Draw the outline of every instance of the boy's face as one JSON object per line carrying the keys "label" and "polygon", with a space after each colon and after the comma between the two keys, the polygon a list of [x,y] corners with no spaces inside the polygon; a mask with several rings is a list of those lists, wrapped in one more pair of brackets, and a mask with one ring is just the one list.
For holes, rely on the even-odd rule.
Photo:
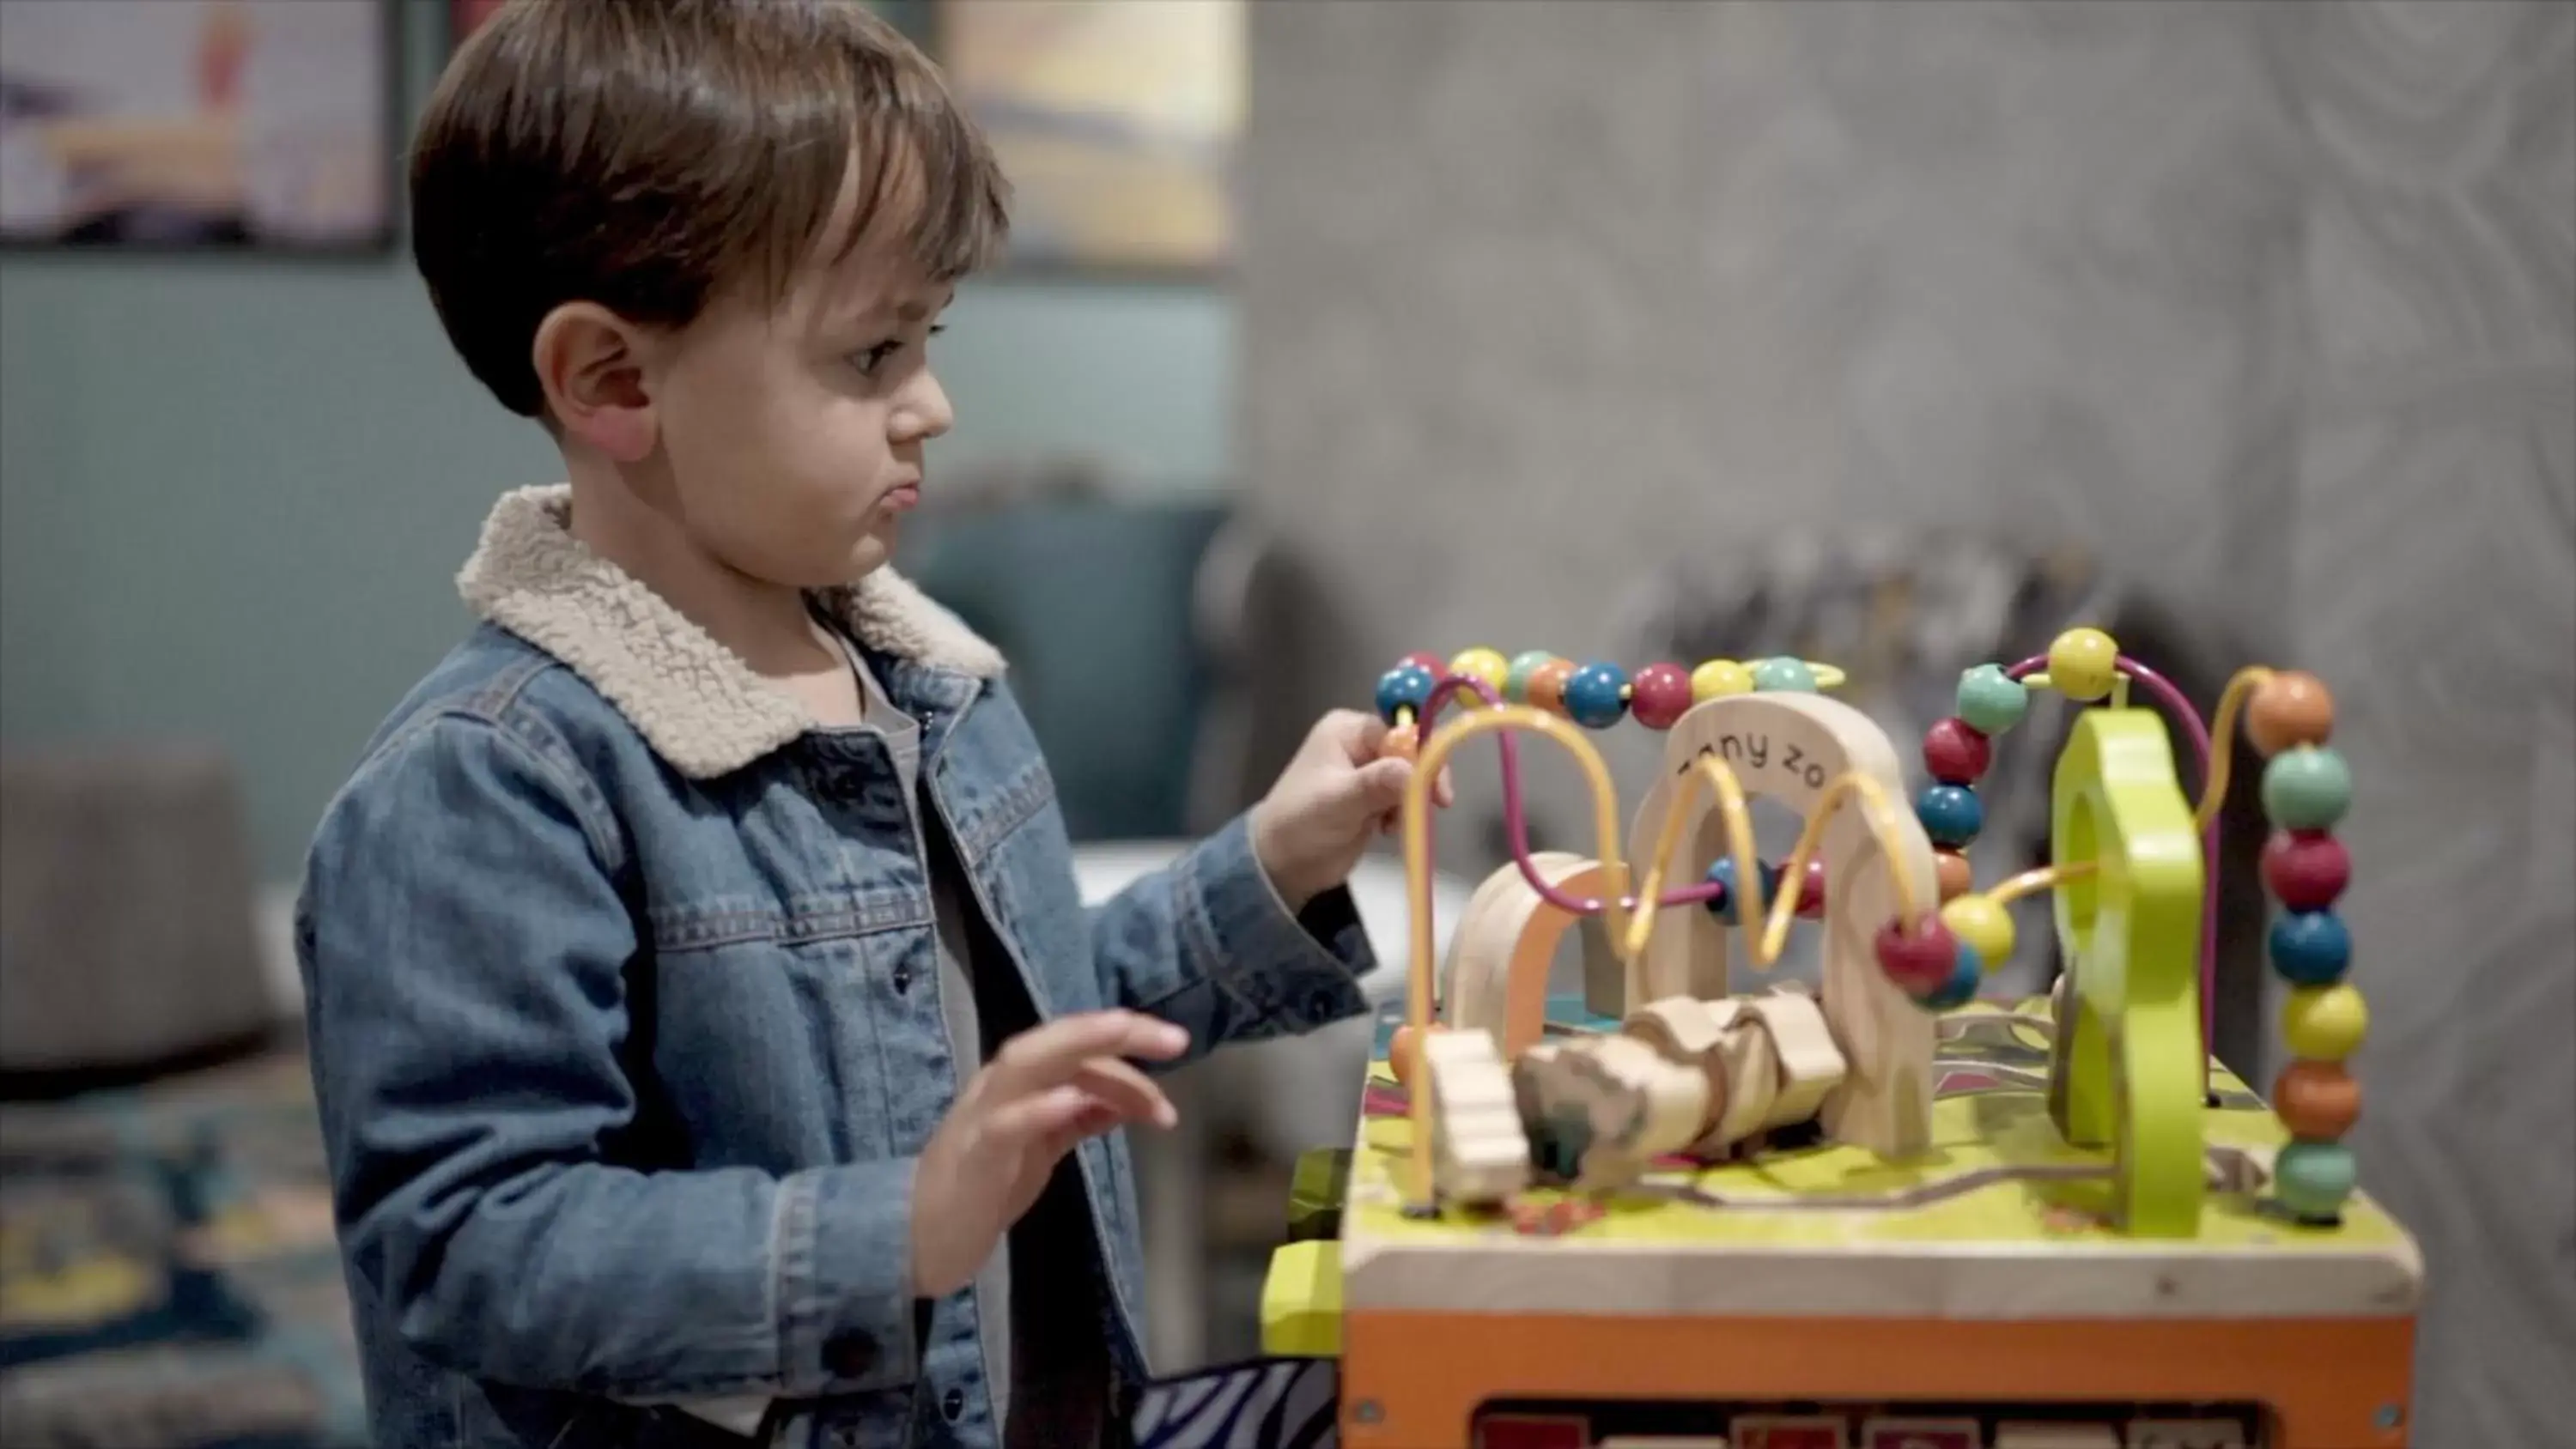
{"label": "boy's face", "polygon": [[954,289],[933,283],[887,248],[863,245],[837,266],[812,269],[775,308],[743,295],[721,299],[673,337],[659,359],[653,400],[674,504],[691,538],[730,568],[768,584],[813,589],[851,581],[887,561],[900,517],[919,501],[926,442],[947,432],[954,414],[925,357],[926,342]]}

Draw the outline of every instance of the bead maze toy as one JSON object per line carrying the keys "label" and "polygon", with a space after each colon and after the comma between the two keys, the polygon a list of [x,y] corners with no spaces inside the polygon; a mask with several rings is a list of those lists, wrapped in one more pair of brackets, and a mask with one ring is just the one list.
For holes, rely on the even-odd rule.
{"label": "bead maze toy", "polygon": [[[1885,732],[1832,696],[1841,672],[1798,658],[1620,667],[1490,651],[1406,658],[1377,687],[1390,748],[1419,761],[1401,819],[1414,918],[1403,1018],[1383,1022],[1354,1149],[1300,1166],[1298,1236],[1275,1255],[1264,1299],[1265,1375],[1334,1376],[1340,1441],[1357,1449],[2053,1449],[2363,1449],[2404,1444],[2421,1261],[2408,1233],[2357,1188],[2348,1133],[2360,1101],[2347,1065],[2367,1026],[2336,904],[2351,870],[2331,832],[2352,797],[2326,688],[2308,674],[2248,667],[2229,682],[2208,729],[2179,691],[2096,629],[2073,629],[2038,658],[1971,669],[1921,751],[1931,779],[1910,793]],[[2270,962],[2291,987],[2281,1026],[2294,1059],[2265,1101],[2209,1054],[2207,1004],[2216,951],[2210,867],[2238,724],[2264,759]],[[1962,852],[1983,823],[1975,786],[2037,687],[2079,705],[2053,775],[2051,863],[1980,890]],[[1476,889],[1440,962],[1431,947],[1431,783],[1454,751],[1487,734],[1497,741],[1513,858]],[[1570,755],[1592,791],[1592,854],[1531,851],[1520,806],[1520,740],[1536,735]],[[2011,900],[2051,891],[2062,975],[2050,998],[1980,1000],[1985,968],[2013,951]],[[1622,839],[1610,774],[1585,734],[1629,718],[1666,734],[1663,766]],[[1616,991],[1552,1000],[1545,977],[1566,929],[1589,918],[1617,964]],[[1734,961],[1767,973],[1802,920],[1819,933],[1820,985],[1738,993]],[[1758,859],[1747,804],[1766,797],[1797,812],[1803,828],[1784,862]],[[1268,1442],[1196,1433],[1170,1390],[1140,1422],[1146,1447]],[[2191,743],[2199,798],[2185,794],[2167,721],[2131,694],[2149,695]]]}

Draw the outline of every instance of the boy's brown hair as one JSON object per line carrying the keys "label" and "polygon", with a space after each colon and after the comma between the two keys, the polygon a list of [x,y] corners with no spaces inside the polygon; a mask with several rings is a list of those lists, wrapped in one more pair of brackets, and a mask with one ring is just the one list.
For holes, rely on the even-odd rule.
{"label": "boy's brown hair", "polygon": [[545,406],[531,358],[535,329],[555,306],[588,299],[640,324],[683,327],[718,295],[741,285],[774,303],[813,254],[855,169],[858,217],[836,241],[845,250],[895,220],[915,261],[939,281],[985,266],[1006,236],[1006,186],[985,140],[921,52],[857,0],[510,0],[458,49],[430,100],[416,134],[410,169],[413,254],[444,327],[471,370],[512,412],[540,418]]}

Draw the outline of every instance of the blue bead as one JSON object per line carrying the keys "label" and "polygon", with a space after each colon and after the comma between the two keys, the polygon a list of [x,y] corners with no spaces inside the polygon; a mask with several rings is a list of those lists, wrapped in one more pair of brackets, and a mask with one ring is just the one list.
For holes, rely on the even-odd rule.
{"label": "blue bead", "polygon": [[1763,660],[1754,666],[1753,675],[1756,690],[1760,692],[1780,692],[1813,693],[1817,688],[1816,677],[1811,667],[1802,660],[1794,657],[1780,656]]}
{"label": "blue bead", "polygon": [[1626,712],[1627,704],[1624,694],[1629,682],[1626,672],[1617,665],[1604,662],[1593,662],[1581,666],[1568,679],[1564,688],[1564,705],[1569,716],[1587,728],[1602,729],[1618,723]]}
{"label": "blue bead", "polygon": [[2284,913],[2271,924],[2268,943],[2271,965],[2284,980],[2299,986],[2324,986],[2340,980],[2350,963],[2352,944],[2348,928],[2332,910]]}
{"label": "blue bead", "polygon": [[1974,790],[1962,786],[1937,784],[1922,791],[1916,806],[1919,821],[1934,845],[1955,849],[1962,848],[1974,840],[1982,828],[1982,804]]}
{"label": "blue bead", "polygon": [[1956,960],[1951,976],[1935,990],[1918,999],[1920,1004],[1928,1010],[1943,1011],[1954,1009],[1973,999],[1981,983],[1983,966],[1979,952],[1962,940],[1958,943]]}
{"label": "blue bead", "polygon": [[[1711,865],[1704,878],[1721,886],[1721,892],[1704,903],[1709,912],[1719,920],[1730,925],[1738,924],[1741,917],[1736,864],[1731,854],[1720,858]],[[1757,910],[1766,911],[1777,894],[1781,877],[1779,865],[1767,861],[1756,861],[1760,879]]]}
{"label": "blue bead", "polygon": [[1438,683],[1431,672],[1417,664],[1400,664],[1382,675],[1376,687],[1375,702],[1381,717],[1391,724],[1396,722],[1399,709],[1410,708],[1418,718]]}
{"label": "blue bead", "polygon": [[2282,1208],[2301,1221],[2330,1222],[2339,1217],[2343,1205],[2357,1187],[2357,1163],[2352,1148],[2339,1141],[2301,1141],[2286,1143],[2275,1156],[2274,1193]]}

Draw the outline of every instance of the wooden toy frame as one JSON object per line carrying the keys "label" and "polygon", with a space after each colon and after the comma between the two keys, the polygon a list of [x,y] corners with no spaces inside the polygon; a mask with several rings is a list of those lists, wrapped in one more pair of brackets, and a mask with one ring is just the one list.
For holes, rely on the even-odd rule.
{"label": "wooden toy frame", "polygon": [[[2337,1062],[2360,1042],[2359,1005],[2339,981],[2341,939],[2311,917],[2342,885],[2340,857],[2317,844],[2349,788],[2319,747],[2332,716],[2313,681],[2250,668],[2231,682],[2209,733],[2189,719],[2204,771],[2197,807],[2184,794],[2166,724],[2125,698],[2131,676],[2168,687],[2090,630],[1993,678],[2055,686],[2082,704],[2052,785],[2052,864],[1982,892],[1980,911],[2051,887],[2066,976],[2057,1000],[1923,1009],[1876,968],[1870,932],[1928,915],[1932,854],[1922,826],[1883,807],[1902,788],[1892,747],[1862,715],[1809,693],[1727,695],[1656,713],[1673,737],[1621,850],[1607,769],[1576,728],[1550,711],[1485,697],[1422,739],[1402,823],[1414,901],[1412,972],[1401,1021],[1386,1019],[1330,1235],[1282,1249],[1264,1305],[1267,1350],[1336,1360],[1341,1443],[1355,1449],[1474,1449],[1495,1406],[1586,1424],[1584,1444],[1718,1442],[1742,1416],[1857,1405],[1876,1422],[2056,1429],[2071,1405],[2127,1406],[2160,1423],[2208,1409],[2243,1415],[2269,1449],[2387,1449],[2404,1444],[2421,1261],[2406,1231],[2316,1154],[2350,1118],[2335,1094],[2270,1105],[2203,1049],[2207,831],[2227,787],[2225,745],[2240,712],[2267,757],[2264,803],[2299,862],[2265,868],[2295,927],[2273,950],[2297,988],[2284,1028],[2297,1055]],[[1826,1052],[1842,1057],[1814,1146],[1742,1157],[1658,1155],[1631,1178],[1444,1198],[1435,1179],[1433,1093],[1402,1069],[1418,1059],[1465,1060],[1486,1084],[1500,1065],[1624,1037],[1605,1062],[1716,1062],[1711,1043],[1773,998],[1728,998],[1731,933],[1760,970],[1777,957],[1814,851],[1823,859]],[[1596,858],[1522,851],[1475,894],[1437,991],[1427,896],[1431,783],[1455,749],[1482,735],[1544,735],[1566,749],[1592,788]],[[1775,900],[1733,899],[1734,932],[1696,908],[1656,929],[1663,882],[1731,857],[1734,882],[1764,882],[1742,810],[1747,797],[1773,797],[1807,817]],[[1581,914],[1596,914],[1628,989],[1616,1021],[1544,992],[1552,949]],[[1644,1406],[1717,1416],[1676,1428],[1598,1428]],[[1822,1068],[1784,1066],[1773,1105],[1796,1117]],[[1742,1122],[1690,1147],[1733,1141]]]}

